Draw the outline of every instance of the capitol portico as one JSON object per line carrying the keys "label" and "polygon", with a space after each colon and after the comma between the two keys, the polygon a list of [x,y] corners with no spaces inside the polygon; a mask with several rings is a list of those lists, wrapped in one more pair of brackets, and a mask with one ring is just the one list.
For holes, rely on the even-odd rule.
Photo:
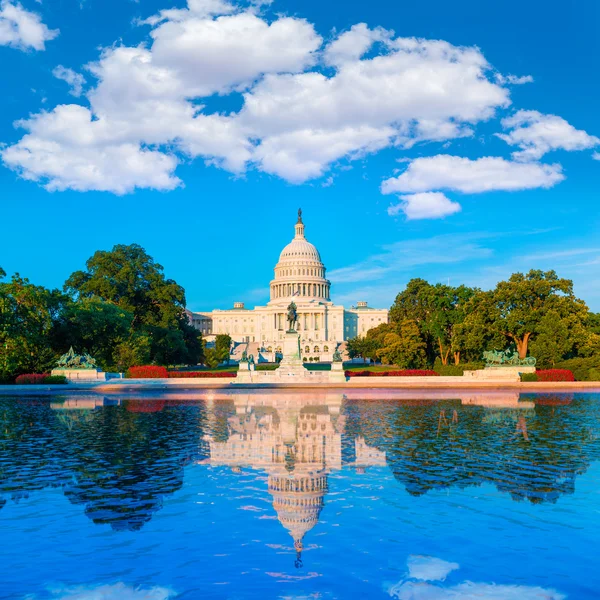
{"label": "capitol portico", "polygon": [[241,302],[235,302],[233,309],[216,309],[210,312],[197,312],[190,315],[192,323],[210,341],[216,334],[228,334],[238,346],[243,346],[247,352],[268,360],[276,353],[281,351],[281,344],[287,328],[286,315],[289,304],[295,301],[298,318],[296,328],[300,335],[302,352],[305,359],[331,360],[332,354],[340,344],[351,338],[364,335],[369,329],[388,321],[388,309],[371,309],[364,300],[349,309],[333,303],[330,298],[331,284],[326,277],[326,268],[316,247],[306,239],[302,213],[298,210],[298,219],[295,225],[295,235],[291,242],[283,249],[274,270],[274,277],[270,284],[270,300],[267,305],[249,309]]}

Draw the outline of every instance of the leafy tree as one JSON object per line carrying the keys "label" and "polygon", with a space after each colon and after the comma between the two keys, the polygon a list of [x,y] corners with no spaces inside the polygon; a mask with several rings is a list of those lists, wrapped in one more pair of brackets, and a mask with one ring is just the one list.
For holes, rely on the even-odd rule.
{"label": "leafy tree", "polygon": [[[140,335],[150,341],[150,360],[162,364],[196,364],[203,359],[203,348],[201,336],[189,323],[185,311],[185,292],[174,280],[165,278],[162,266],[154,261],[140,245],[127,245],[117,245],[110,251],[97,251],[86,263],[86,270],[73,273],[65,284],[65,290],[78,300],[95,298],[114,305],[132,316],[130,334]],[[134,356],[146,354],[136,341],[122,339],[122,348],[113,350],[120,363],[129,362]]]}
{"label": "leafy tree", "polygon": [[133,314],[116,305],[96,297],[83,298],[77,302],[69,302],[66,306],[56,330],[54,343],[61,351],[65,351],[72,346],[78,353],[87,352],[97,360],[99,365],[106,369],[113,365],[115,348],[129,338],[133,320]]}
{"label": "leafy tree", "polygon": [[86,271],[75,271],[65,283],[65,290],[78,298],[97,297],[112,303],[133,314],[133,325],[136,329],[143,325],[166,327],[176,327],[184,312],[185,306],[185,291],[175,281],[165,278],[162,266],[154,261],[140,245],[115,245],[111,251],[97,251],[86,263]]}
{"label": "leafy tree", "polygon": [[28,279],[15,274],[10,281],[0,283],[0,379],[8,380],[23,372],[44,372],[51,369],[58,354],[51,345],[53,332],[67,298],[57,290],[50,290],[30,283]]}
{"label": "leafy tree", "polygon": [[440,284],[433,285],[422,279],[412,279],[398,296],[390,310],[390,318],[392,322],[400,322],[406,319],[414,320],[426,345],[426,351],[430,363],[434,362],[435,357],[439,356],[443,365],[447,365],[451,351],[456,365],[460,360],[461,344],[458,335],[458,327],[464,320],[466,316],[465,309],[468,301],[476,291],[465,286],[454,287]]}
{"label": "leafy tree", "polygon": [[499,337],[504,337],[504,348],[507,343],[514,344],[521,358],[526,358],[530,340],[541,332],[544,326],[544,316],[553,310],[558,318],[567,320],[564,326],[573,331],[578,331],[585,321],[588,312],[585,304],[574,296],[572,280],[559,278],[554,271],[531,270],[527,274],[515,273],[508,280],[499,282],[494,290],[477,294],[469,308],[464,327],[473,331],[479,337],[484,349],[492,340],[497,341]]}
{"label": "leafy tree", "polygon": [[381,359],[383,363],[396,365],[402,369],[421,368],[425,366],[427,362],[426,351],[426,345],[422,338],[416,320],[405,319],[399,324],[398,333],[390,333],[386,334],[383,340],[383,347],[376,352],[377,357]]}
{"label": "leafy tree", "polygon": [[569,313],[565,316],[560,314],[557,310],[551,309],[543,316],[538,324],[536,333],[530,342],[531,353],[535,356],[540,367],[553,367],[563,359],[572,358],[576,353],[577,347],[583,345],[587,339],[588,334],[578,313]]}
{"label": "leafy tree", "polygon": [[131,334],[129,338],[118,343],[113,350],[112,356],[112,360],[118,372],[125,372],[130,366],[143,365],[150,362],[151,350],[151,343],[150,338],[144,335],[136,334]]}

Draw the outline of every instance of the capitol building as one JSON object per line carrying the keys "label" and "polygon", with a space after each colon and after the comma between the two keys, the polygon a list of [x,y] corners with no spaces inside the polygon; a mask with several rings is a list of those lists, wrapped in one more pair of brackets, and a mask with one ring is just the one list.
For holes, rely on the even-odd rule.
{"label": "capitol building", "polygon": [[388,310],[371,308],[363,301],[358,301],[355,307],[346,308],[331,301],[331,283],[326,277],[326,268],[316,247],[306,239],[302,213],[298,211],[294,238],[282,251],[274,270],[274,277],[270,284],[270,300],[266,306],[246,308],[243,302],[236,302],[232,309],[218,309],[208,312],[189,312],[191,322],[209,343],[218,334],[229,334],[235,345],[234,356],[244,351],[261,360],[274,361],[277,354],[281,352],[282,341],[287,327],[286,315],[288,307],[292,301],[296,303],[298,318],[296,329],[300,335],[302,353],[305,360],[331,360],[334,350],[350,338],[364,335],[370,329],[388,321]]}

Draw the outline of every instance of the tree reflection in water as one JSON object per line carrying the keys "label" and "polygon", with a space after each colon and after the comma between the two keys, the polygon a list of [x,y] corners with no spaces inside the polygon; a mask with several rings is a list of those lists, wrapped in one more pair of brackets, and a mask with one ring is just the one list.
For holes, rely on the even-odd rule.
{"label": "tree reflection in water", "polygon": [[598,456],[598,415],[585,396],[541,396],[513,399],[471,397],[453,400],[376,401],[346,400],[343,396],[267,394],[225,395],[213,401],[141,400],[68,399],[64,400],[0,398],[0,511],[9,498],[14,501],[49,486],[60,487],[71,503],[84,507],[85,514],[97,524],[108,524],[115,530],[139,530],[161,507],[164,499],[182,487],[185,466],[196,462],[226,465],[237,471],[248,465],[266,471],[274,509],[300,554],[304,536],[315,524],[326,500],[328,474],[345,466],[362,472],[372,466],[388,465],[397,481],[414,497],[435,490],[491,483],[517,501],[555,502],[564,494],[573,493],[576,479]]}

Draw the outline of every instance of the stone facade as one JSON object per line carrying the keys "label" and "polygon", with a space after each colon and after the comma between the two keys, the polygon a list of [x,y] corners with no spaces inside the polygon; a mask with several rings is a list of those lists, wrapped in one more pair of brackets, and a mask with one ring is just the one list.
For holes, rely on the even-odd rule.
{"label": "stone facade", "polygon": [[190,321],[209,341],[218,334],[227,334],[239,345],[245,345],[256,357],[260,354],[268,358],[282,352],[287,325],[286,318],[287,308],[292,301],[296,302],[298,317],[297,330],[300,334],[302,357],[330,361],[334,351],[340,344],[353,337],[365,335],[368,330],[388,320],[388,309],[371,309],[366,302],[358,302],[356,307],[348,308],[333,303],[330,298],[331,284],[326,278],[326,270],[317,248],[305,238],[305,226],[299,213],[293,240],[283,249],[274,270],[274,277],[270,284],[270,300],[267,305],[249,309],[240,301],[231,309],[189,313]]}

